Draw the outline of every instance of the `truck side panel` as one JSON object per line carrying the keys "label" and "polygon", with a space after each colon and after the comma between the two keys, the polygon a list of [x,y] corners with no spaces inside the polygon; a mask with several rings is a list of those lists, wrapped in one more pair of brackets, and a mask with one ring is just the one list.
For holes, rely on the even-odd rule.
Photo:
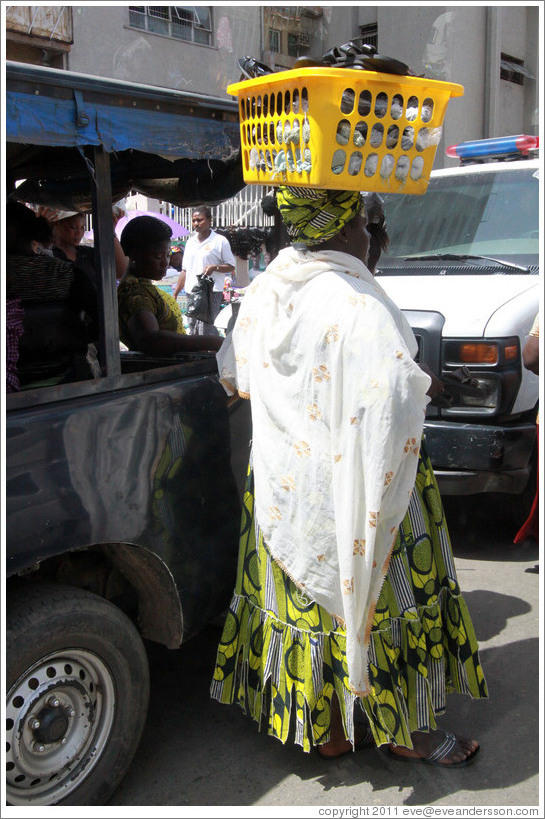
{"label": "truck side panel", "polygon": [[184,631],[192,631],[196,621],[216,613],[227,603],[233,587],[239,528],[240,493],[231,468],[230,422],[224,390],[213,375],[90,396],[9,413],[6,438],[7,455],[6,494],[7,540],[10,545],[7,568],[8,576],[62,553],[113,543],[134,544],[156,554],[166,564],[176,581],[184,615]]}

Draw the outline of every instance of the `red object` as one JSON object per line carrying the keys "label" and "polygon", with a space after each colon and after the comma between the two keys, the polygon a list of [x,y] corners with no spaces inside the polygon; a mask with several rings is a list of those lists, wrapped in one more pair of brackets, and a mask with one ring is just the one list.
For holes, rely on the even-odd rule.
{"label": "red object", "polygon": [[522,156],[527,156],[530,150],[537,150],[539,147],[539,136],[521,134],[511,136],[483,139],[468,141],[446,147],[446,155],[453,158],[468,159],[476,159],[480,157],[490,157],[519,152]]}
{"label": "red object", "polygon": [[[538,467],[536,483],[536,490],[534,500],[528,517],[522,526],[516,534],[513,542],[517,544],[530,537],[535,538],[537,542],[539,539],[539,455],[538,458]],[[537,426],[537,442],[539,448],[539,423]]]}

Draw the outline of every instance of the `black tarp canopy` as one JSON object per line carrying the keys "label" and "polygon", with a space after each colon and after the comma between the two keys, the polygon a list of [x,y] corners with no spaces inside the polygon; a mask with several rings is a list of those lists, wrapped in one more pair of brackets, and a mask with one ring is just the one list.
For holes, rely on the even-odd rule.
{"label": "black tarp canopy", "polygon": [[109,156],[112,201],[117,201],[133,191],[183,207],[207,202],[213,204],[231,197],[244,187],[241,162],[237,103],[229,99],[183,92],[8,61],[6,65],[6,192],[23,201],[74,210],[90,210],[92,206],[92,186],[95,175],[95,150],[99,148]]}

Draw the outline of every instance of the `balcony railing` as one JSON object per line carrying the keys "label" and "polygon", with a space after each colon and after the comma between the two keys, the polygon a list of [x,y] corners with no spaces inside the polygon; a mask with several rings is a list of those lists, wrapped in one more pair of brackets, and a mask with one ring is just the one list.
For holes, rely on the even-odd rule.
{"label": "balcony railing", "polygon": [[71,6],[15,6],[11,5],[6,7],[6,33],[12,32],[31,37],[68,44],[73,42],[72,11]]}

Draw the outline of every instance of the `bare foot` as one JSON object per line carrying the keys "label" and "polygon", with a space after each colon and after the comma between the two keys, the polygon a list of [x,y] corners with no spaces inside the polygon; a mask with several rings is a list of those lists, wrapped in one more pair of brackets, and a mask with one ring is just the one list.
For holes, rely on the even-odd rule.
{"label": "bare foot", "polygon": [[[427,732],[419,731],[412,733],[413,749],[402,746],[389,745],[389,749],[392,754],[409,759],[426,759],[444,744],[446,735],[445,731],[438,729]],[[471,740],[456,735],[454,744],[444,755],[440,755],[434,760],[435,764],[450,765],[463,763],[466,759],[476,753],[479,743],[475,740]]]}
{"label": "bare foot", "polygon": [[351,742],[344,737],[341,739],[331,740],[321,745],[317,746],[318,753],[325,758],[333,758],[341,756],[353,751],[353,746]]}
{"label": "bare foot", "polygon": [[[328,759],[339,757],[352,752],[354,748],[351,742],[345,738],[344,735],[340,738],[333,739],[321,745],[317,746],[318,753],[323,757]],[[355,732],[356,746],[356,750],[365,747],[371,747],[375,745],[371,730],[361,726],[357,726]]]}
{"label": "bare foot", "polygon": [[[342,720],[338,701],[335,693],[332,698],[331,706],[330,729],[330,740],[322,745],[317,746],[318,753],[323,757],[329,759],[342,756],[353,751],[353,744],[346,738],[342,724]],[[355,726],[355,733],[356,747],[374,744],[371,732],[368,726],[360,725]]]}

